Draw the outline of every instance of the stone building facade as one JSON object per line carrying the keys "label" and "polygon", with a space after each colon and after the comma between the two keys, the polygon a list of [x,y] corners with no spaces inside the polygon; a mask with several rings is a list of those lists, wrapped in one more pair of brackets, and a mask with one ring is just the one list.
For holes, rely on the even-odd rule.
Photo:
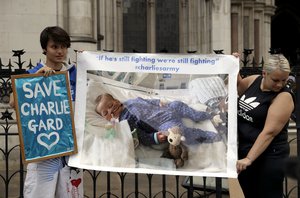
{"label": "stone building facade", "polygon": [[271,42],[271,17],[275,11],[275,0],[57,0],[53,1],[43,0],[13,0],[9,1],[0,0],[0,11],[1,15],[0,24],[0,56],[5,64],[12,55],[11,50],[16,49],[22,49],[26,51],[25,57],[32,58],[33,63],[43,58],[41,48],[39,44],[39,34],[44,27],[55,25],[61,26],[68,31],[72,39],[72,46],[70,56],[74,56],[73,49],[92,50],[104,50],[118,52],[131,52],[154,53],[164,52],[175,53],[213,53],[213,50],[221,50],[226,54],[236,51],[242,52],[244,48],[254,49],[253,55],[258,58],[267,57]]}

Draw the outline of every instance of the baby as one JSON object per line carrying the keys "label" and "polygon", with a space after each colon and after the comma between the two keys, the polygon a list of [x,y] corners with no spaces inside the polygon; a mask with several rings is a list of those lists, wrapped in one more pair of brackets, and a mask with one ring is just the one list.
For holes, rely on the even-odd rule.
{"label": "baby", "polygon": [[205,131],[199,128],[190,128],[184,125],[182,118],[188,118],[196,122],[207,120],[213,120],[214,117],[209,113],[204,111],[197,111],[181,101],[175,101],[161,105],[163,103],[158,99],[144,99],[139,97],[134,99],[130,99],[124,102],[124,105],[118,100],[109,94],[106,93],[98,96],[96,100],[96,112],[107,120],[109,121],[113,118],[121,120],[127,120],[131,129],[132,130],[137,129],[140,142],[145,145],[159,144],[165,142],[167,138],[164,132],[173,127],[176,126],[180,127],[186,139],[184,143],[192,145],[202,143],[210,143],[222,140],[221,136],[217,133],[209,131]]}
{"label": "baby", "polygon": [[160,144],[166,142],[167,138],[163,133],[163,132],[158,131],[148,124],[143,121],[144,120],[139,120],[136,116],[129,112],[127,108],[118,100],[114,98],[113,97],[113,96],[107,93],[100,95],[96,98],[96,107],[95,111],[102,117],[109,121],[116,120],[122,121],[123,120],[127,120],[131,130],[132,131],[136,130],[138,134],[138,138],[140,142],[144,145],[149,146],[155,144]]}

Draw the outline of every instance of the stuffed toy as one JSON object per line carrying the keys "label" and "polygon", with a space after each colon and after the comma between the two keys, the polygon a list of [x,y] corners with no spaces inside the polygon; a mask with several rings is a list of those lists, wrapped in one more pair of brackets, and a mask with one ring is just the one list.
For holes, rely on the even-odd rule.
{"label": "stuffed toy", "polygon": [[177,169],[184,166],[184,161],[188,159],[188,151],[186,146],[182,144],[182,140],[183,142],[185,139],[184,135],[183,137],[182,134],[181,130],[178,126],[174,126],[176,127],[169,128],[167,133],[165,134],[169,137],[167,138],[168,140],[169,146],[164,152],[161,157],[172,159],[174,160],[174,163]]}

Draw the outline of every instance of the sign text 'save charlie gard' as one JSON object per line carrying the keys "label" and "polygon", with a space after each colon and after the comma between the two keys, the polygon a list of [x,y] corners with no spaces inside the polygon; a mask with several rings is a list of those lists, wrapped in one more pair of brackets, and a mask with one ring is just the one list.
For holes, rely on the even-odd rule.
{"label": "sign text 'save charlie gard'", "polygon": [[36,161],[60,156],[69,155],[77,152],[72,106],[70,95],[69,82],[67,73],[63,72],[57,72],[57,74],[45,77],[40,74],[20,75],[12,76],[13,89],[16,106],[17,120],[23,160],[25,162]]}

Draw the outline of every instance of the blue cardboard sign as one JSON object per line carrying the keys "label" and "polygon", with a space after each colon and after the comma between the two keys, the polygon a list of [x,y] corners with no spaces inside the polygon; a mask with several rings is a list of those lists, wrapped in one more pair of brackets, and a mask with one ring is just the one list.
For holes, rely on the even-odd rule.
{"label": "blue cardboard sign", "polygon": [[40,160],[73,154],[77,152],[77,148],[74,123],[68,76],[66,72],[57,72],[56,74],[45,77],[40,74],[34,74],[18,75],[12,76],[12,80],[14,95],[20,141],[23,160],[25,162],[37,161]]}

